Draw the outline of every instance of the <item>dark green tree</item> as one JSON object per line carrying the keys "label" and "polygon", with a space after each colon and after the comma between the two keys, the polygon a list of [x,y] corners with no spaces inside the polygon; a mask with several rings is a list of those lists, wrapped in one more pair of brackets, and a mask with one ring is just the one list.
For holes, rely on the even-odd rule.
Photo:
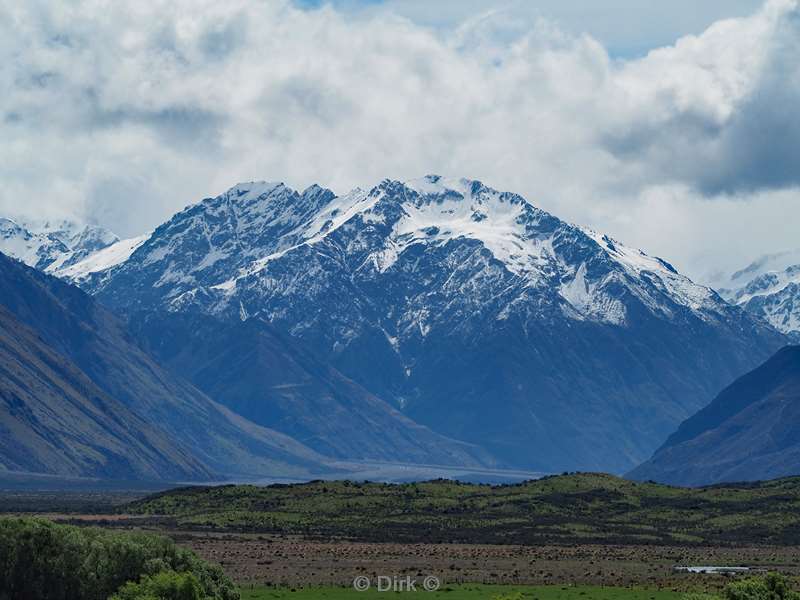
{"label": "dark green tree", "polygon": [[106,531],[97,529],[66,526],[39,519],[19,519],[1,518],[0,523],[0,600],[106,600],[128,582],[139,583],[162,572],[172,572],[184,575],[189,574],[202,592],[201,598],[213,600],[238,600],[239,594],[219,566],[207,563],[188,550],[179,547],[168,538],[151,534]]}

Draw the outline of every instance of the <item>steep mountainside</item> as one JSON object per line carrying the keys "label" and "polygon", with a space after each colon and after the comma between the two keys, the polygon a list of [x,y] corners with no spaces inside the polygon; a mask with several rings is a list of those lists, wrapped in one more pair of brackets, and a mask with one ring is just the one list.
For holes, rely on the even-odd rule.
{"label": "steep mountainside", "polygon": [[[251,423],[215,403],[191,385],[164,370],[136,345],[124,325],[114,316],[81,290],[0,255],[0,306],[36,332],[39,340],[82,372],[86,379],[151,425],[159,428],[204,466],[205,471],[226,476],[260,476],[325,472],[321,456],[286,436]],[[33,385],[33,381],[22,379],[20,385]],[[49,431],[42,429],[42,435],[50,435]]]}
{"label": "steep mountainside", "polygon": [[17,471],[75,476],[178,481],[192,479],[208,480],[214,477],[213,473],[162,432],[153,427],[101,390],[70,361],[48,347],[38,334],[20,322],[4,308],[0,306],[0,471]]}
{"label": "steep mountainside", "polygon": [[212,317],[148,313],[132,320],[132,327],[154,356],[215,399],[251,421],[281,431],[324,455],[344,459],[399,461],[423,464],[470,466],[487,466],[493,463],[492,459],[478,448],[447,439],[417,424],[301,347],[299,343],[257,318],[225,324]]}
{"label": "steep mountainside", "polygon": [[765,256],[735,274],[726,282],[720,293],[732,303],[739,305],[770,323],[777,329],[800,341],[800,250]]}
{"label": "steep mountainside", "polygon": [[800,474],[800,346],[790,346],[783,349],[761,366],[737,380],[718,395],[712,403],[684,422],[652,458],[630,473],[630,477],[640,480],[648,479],[679,485],[702,485],[722,482],[764,480]]}
{"label": "steep mountainside", "polygon": [[786,342],[777,332],[676,272],[669,264],[596,233],[563,222],[514,194],[497,192],[476,181],[430,177],[410,182],[384,181],[369,191],[357,190],[339,197],[314,185],[300,194],[279,183],[242,183],[222,195],[189,207],[161,226],[126,258],[83,276],[82,285],[111,307],[129,313],[158,310],[194,315],[209,314],[231,323],[258,316],[309,346],[317,357],[421,424],[446,436],[481,445],[507,464],[544,471],[575,469],[627,470],[651,454],[680,421],[696,411],[726,383],[765,359]]}

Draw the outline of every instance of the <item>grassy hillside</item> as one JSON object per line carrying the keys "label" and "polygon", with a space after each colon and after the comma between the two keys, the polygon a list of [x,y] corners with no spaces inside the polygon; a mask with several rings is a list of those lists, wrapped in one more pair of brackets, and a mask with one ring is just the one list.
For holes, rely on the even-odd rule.
{"label": "grassy hillside", "polygon": [[637,483],[602,474],[576,474],[553,477],[511,486],[472,485],[446,481],[398,485],[343,482],[315,482],[301,485],[196,487],[168,491],[128,504],[124,511],[139,514],[165,516],[175,526],[187,528],[270,532],[373,541],[507,543],[536,544],[604,543],[697,545],[702,544],[800,544],[800,477],[757,484],[741,484],[698,489],[686,489],[647,483]]}

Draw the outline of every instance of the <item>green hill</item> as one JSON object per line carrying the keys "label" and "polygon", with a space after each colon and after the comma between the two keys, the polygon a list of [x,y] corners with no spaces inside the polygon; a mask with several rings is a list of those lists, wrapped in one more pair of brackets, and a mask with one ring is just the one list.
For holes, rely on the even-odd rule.
{"label": "green hill", "polygon": [[373,483],[317,482],[296,485],[196,487],[178,489],[154,495],[125,506],[125,512],[164,517],[165,521],[180,528],[267,532],[371,541],[447,542],[543,544],[599,543],[709,545],[767,544],[791,545],[800,543],[800,477],[753,484],[736,484],[694,489],[680,488],[650,483],[638,483],[603,474],[571,474],[507,486],[476,485],[445,481],[397,485]]}

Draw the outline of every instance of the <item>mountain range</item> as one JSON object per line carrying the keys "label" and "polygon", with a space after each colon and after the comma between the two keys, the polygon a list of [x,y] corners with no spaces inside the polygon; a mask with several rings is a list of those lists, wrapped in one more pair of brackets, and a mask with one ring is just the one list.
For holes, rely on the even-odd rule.
{"label": "mountain range", "polygon": [[[764,321],[679,273],[667,262],[585,228],[566,223],[515,194],[496,191],[477,181],[430,176],[409,182],[385,180],[371,188],[339,196],[316,185],[299,192],[279,183],[241,183],[221,195],[194,203],[142,238],[117,242],[59,272],[130,323],[137,342],[175,375],[187,380],[230,409],[331,456],[421,461],[462,460],[543,471],[590,469],[625,472],[648,458],[681,422],[706,404],[723,387],[785,345],[787,339]],[[410,448],[424,430],[427,450]],[[388,440],[385,430],[401,432]]]}
{"label": "mountain range", "polygon": [[[341,196],[316,185],[299,192],[281,183],[249,182],[188,206],[151,232],[125,241],[103,230],[66,223],[37,225],[3,220],[0,247],[33,268],[5,259],[0,304],[72,369],[114,402],[115,411],[126,410],[176,446],[163,452],[194,462],[183,471],[185,478],[325,473],[333,461],[370,461],[542,471],[599,470],[623,473],[646,461],[682,423],[703,408],[723,388],[786,345],[788,337],[745,302],[737,307],[710,288],[692,282],[667,262],[588,229],[562,221],[516,194],[496,191],[478,181],[430,176],[406,182],[388,180]],[[145,473],[157,459],[142,450],[142,464],[128,471]],[[764,275],[755,268],[738,280]]]}

